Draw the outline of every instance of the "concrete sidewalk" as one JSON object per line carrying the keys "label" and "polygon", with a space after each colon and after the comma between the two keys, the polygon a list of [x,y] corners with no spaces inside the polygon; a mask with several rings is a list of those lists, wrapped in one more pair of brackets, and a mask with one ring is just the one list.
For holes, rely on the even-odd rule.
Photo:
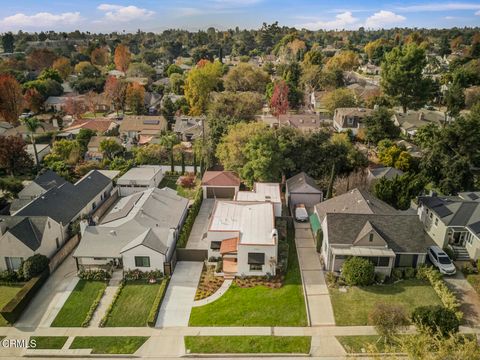
{"label": "concrete sidewalk", "polygon": [[301,223],[295,222],[295,239],[299,261],[300,268],[302,275],[302,279],[305,291],[308,310],[311,326],[330,325],[335,325],[333,311],[328,290],[321,265],[319,255],[316,251],[313,237],[309,223]]}
{"label": "concrete sidewalk", "polygon": [[191,309],[194,301],[195,295],[203,266],[203,262],[188,262],[182,261],[177,263],[172,277],[169,284],[157,318],[156,327],[177,327],[188,326]]}

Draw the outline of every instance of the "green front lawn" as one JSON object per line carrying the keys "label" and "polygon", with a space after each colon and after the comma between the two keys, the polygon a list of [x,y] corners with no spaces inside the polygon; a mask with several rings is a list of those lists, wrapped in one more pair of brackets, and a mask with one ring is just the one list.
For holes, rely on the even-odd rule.
{"label": "green front lawn", "polygon": [[191,326],[307,326],[307,319],[301,278],[292,229],[288,234],[289,244],[289,250],[288,269],[284,284],[281,288],[274,289],[263,286],[258,286],[251,288],[242,288],[233,284],[225,294],[217,300],[204,306],[192,308],[189,324]]}
{"label": "green front lawn", "polygon": [[[13,285],[9,286],[5,285],[0,285],[0,310],[9,302],[10,302],[15,295],[21,290],[22,286],[23,285]],[[7,321],[0,315],[0,326],[5,326],[9,325]]]}
{"label": "green front lawn", "polygon": [[107,285],[104,281],[95,281],[79,280],[79,281],[51,325],[53,327],[80,327],[86,318],[90,308],[98,296],[99,292],[104,291]]}
{"label": "green front lawn", "polygon": [[429,283],[415,279],[411,279],[398,282],[394,284],[379,285],[375,285],[363,287],[350,287],[345,294],[336,288],[330,289],[330,296],[334,313],[336,325],[367,325],[368,315],[375,304],[379,302],[391,303],[403,305],[409,314],[417,307],[431,305],[441,305],[441,301]]}
{"label": "green front lawn", "polygon": [[36,349],[62,349],[63,345],[64,345],[68,338],[68,336],[33,336],[29,339],[31,340],[35,340],[36,344],[35,350]]}
{"label": "green front lawn", "polygon": [[207,353],[211,354],[220,353],[301,353],[308,354],[310,351],[311,341],[311,337],[305,336],[185,336],[185,348],[192,353]]}
{"label": "green front lawn", "polygon": [[121,291],[106,322],[105,326],[114,327],[141,327],[147,325],[148,316],[161,283],[149,284],[144,281],[138,282],[127,282]]}
{"label": "green front lawn", "polygon": [[92,349],[92,354],[132,354],[141,347],[149,337],[137,336],[79,336],[74,339],[69,349]]}
{"label": "green front lawn", "polygon": [[372,351],[380,353],[386,352],[390,353],[399,351],[396,349],[395,344],[391,344],[385,343],[384,337],[377,335],[356,335],[354,336],[337,336],[336,338],[344,348],[347,353],[361,353],[365,352]]}
{"label": "green front lawn", "polygon": [[195,195],[200,184],[200,180],[197,178],[195,182],[195,186],[191,188],[186,188],[181,185],[177,185],[176,183],[179,177],[179,175],[165,175],[158,187],[160,188],[167,187],[168,187],[177,191],[179,195],[189,199],[194,199]]}

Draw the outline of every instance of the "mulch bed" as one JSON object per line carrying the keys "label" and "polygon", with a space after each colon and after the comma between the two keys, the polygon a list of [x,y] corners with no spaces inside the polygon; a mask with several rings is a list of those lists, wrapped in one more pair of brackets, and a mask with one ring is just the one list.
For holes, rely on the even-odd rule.
{"label": "mulch bed", "polygon": [[257,286],[265,286],[271,288],[279,288],[283,286],[284,276],[276,276],[268,280],[264,277],[258,276],[249,276],[242,278],[235,278],[234,283],[238,286],[242,288],[251,288]]}
{"label": "mulch bed", "polygon": [[202,272],[197,290],[195,296],[195,300],[200,300],[208,297],[214,293],[220,288],[224,281],[224,278],[221,276],[215,276],[214,274],[215,270],[215,266],[204,266]]}

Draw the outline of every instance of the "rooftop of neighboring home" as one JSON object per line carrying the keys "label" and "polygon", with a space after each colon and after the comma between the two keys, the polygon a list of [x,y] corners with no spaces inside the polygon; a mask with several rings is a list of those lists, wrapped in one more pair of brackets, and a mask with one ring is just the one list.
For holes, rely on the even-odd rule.
{"label": "rooftop of neighboring home", "polygon": [[301,172],[297,174],[286,180],[286,182],[288,189],[289,193],[293,193],[297,190],[304,190],[305,186],[306,185],[314,189],[318,190],[318,192],[322,192],[321,188],[318,186],[313,178],[309,176],[304,172]]}
{"label": "rooftop of neighboring home", "polygon": [[359,214],[398,214],[399,212],[389,205],[378,199],[369,193],[365,191],[357,189],[353,189],[346,193],[332,198],[315,205],[315,211],[322,222],[327,214],[334,213]]}
{"label": "rooftop of neighboring home", "polygon": [[[5,136],[29,135],[30,131],[28,130],[24,124],[20,124],[20,125],[6,129],[1,135]],[[57,131],[58,129],[52,124],[47,122],[43,122],[41,121],[40,123],[42,126],[36,129],[35,134],[43,134],[49,132]]]}
{"label": "rooftop of neighboring home", "polygon": [[52,187],[47,191],[14,214],[21,216],[48,216],[56,221],[65,225],[74,219],[90,201],[96,197],[106,187],[111,183],[111,179],[100,172],[96,170],[92,170],[76,183],[74,184],[67,182]]}
{"label": "rooftop of neighboring home", "polygon": [[42,235],[49,218],[46,216],[0,216],[0,240],[4,234],[8,232],[33,251],[36,251],[41,245],[42,239]]}
{"label": "rooftop of neighboring home", "polygon": [[445,120],[445,116],[444,112],[423,109],[418,111],[408,110],[407,113],[399,112],[394,113],[393,118],[397,125],[404,129],[406,131],[410,131],[414,130],[431,123],[439,125]]}
{"label": "rooftop of neighboring home", "polygon": [[176,116],[178,117],[175,117],[174,132],[182,134],[186,134],[190,133],[194,139],[202,134],[202,123],[205,119],[202,117]]}
{"label": "rooftop of neighboring home", "polygon": [[370,168],[368,169],[369,175],[370,176],[376,179],[385,178],[389,180],[394,178],[396,176],[400,176],[404,174],[404,172],[400,170],[393,167],[373,167],[375,168]]}
{"label": "rooftop of neighboring home", "polygon": [[106,139],[112,140],[112,139],[119,144],[121,144],[121,140],[116,137],[112,136],[92,136],[87,146],[88,150],[89,149],[99,148],[100,144],[103,140],[108,140]]}
{"label": "rooftop of neighboring home", "polygon": [[420,196],[418,199],[419,203],[424,205],[437,215],[446,226],[455,226],[466,227],[478,236],[480,233],[480,192],[463,192],[458,194],[458,196],[442,196],[438,195],[430,196]]}
{"label": "rooftop of neighboring home", "polygon": [[280,126],[290,126],[298,129],[307,130],[312,130],[319,129],[323,123],[318,114],[283,114],[279,116],[279,120]]}
{"label": "rooftop of neighboring home", "polygon": [[118,127],[118,124],[110,118],[96,118],[94,119],[78,119],[73,121],[71,125],[63,130],[63,132],[77,132],[81,129],[88,129],[93,130],[98,132],[96,133],[103,133],[114,128]]}
{"label": "rooftop of neighboring home", "polygon": [[402,147],[404,147],[409,154],[414,157],[418,157],[416,158],[422,157],[422,153],[419,147],[414,144],[402,139],[403,140],[400,140],[396,141],[396,145]]}
{"label": "rooftop of neighboring home", "polygon": [[206,171],[203,176],[201,185],[206,186],[240,186],[241,181],[237,174],[231,171]]}
{"label": "rooftop of neighboring home", "polygon": [[140,132],[143,134],[159,134],[161,130],[165,130],[167,127],[167,123],[164,117],[160,115],[151,116],[135,115],[126,115],[123,119],[120,124],[120,132]]}
{"label": "rooftop of neighboring home", "polygon": [[147,182],[151,180],[159,173],[161,173],[162,169],[161,166],[153,165],[144,165],[132,168],[123,175],[118,179],[117,184],[121,185],[124,184],[129,184],[132,182],[138,181],[143,182]]}
{"label": "rooftop of neighboring home", "polygon": [[174,239],[174,234],[188,206],[188,199],[181,197],[174,190],[167,188],[160,189],[156,188],[151,188],[142,192],[133,194],[119,199],[112,209],[102,220],[101,224],[97,226],[87,226],[82,236],[82,240],[74,253],[74,257],[120,257],[121,253],[141,244],[150,248],[160,253],[165,254]]}
{"label": "rooftop of neighboring home", "polygon": [[265,245],[274,245],[276,241],[274,234],[274,211],[272,203],[262,202],[217,201],[210,220],[209,231],[234,232],[238,232],[239,244]]}
{"label": "rooftop of neighboring home", "polygon": [[361,120],[365,117],[370,115],[373,110],[364,108],[353,107],[351,108],[339,108],[335,109],[334,116],[334,123],[341,127],[349,127],[348,119],[355,119]]}
{"label": "rooftop of neighboring home", "polygon": [[262,183],[256,182],[253,191],[239,191],[236,195],[235,200],[240,201],[257,201],[262,202],[269,201],[273,203],[281,203],[281,198],[280,183]]}

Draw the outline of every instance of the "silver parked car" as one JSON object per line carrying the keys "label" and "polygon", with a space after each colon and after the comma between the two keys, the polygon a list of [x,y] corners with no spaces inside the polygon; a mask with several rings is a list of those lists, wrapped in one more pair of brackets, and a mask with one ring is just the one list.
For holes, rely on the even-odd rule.
{"label": "silver parked car", "polygon": [[428,254],[429,258],[433,265],[437,267],[442,274],[453,275],[457,272],[455,266],[452,261],[449,257],[440,247],[436,246],[430,246],[428,249]]}

